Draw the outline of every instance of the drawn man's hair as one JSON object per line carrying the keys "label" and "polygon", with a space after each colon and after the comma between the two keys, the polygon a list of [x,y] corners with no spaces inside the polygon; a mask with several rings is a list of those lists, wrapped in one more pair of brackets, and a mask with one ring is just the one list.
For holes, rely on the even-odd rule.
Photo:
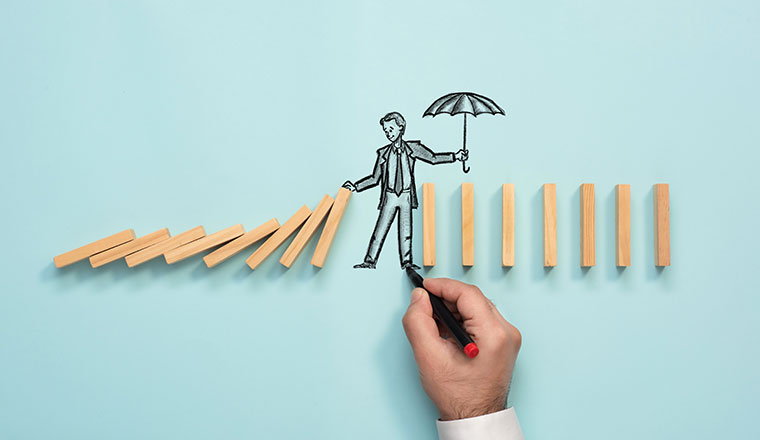
{"label": "drawn man's hair", "polygon": [[400,113],[396,112],[390,112],[381,118],[379,123],[382,126],[384,122],[388,122],[393,121],[400,127],[400,132],[402,136],[405,131],[406,122],[404,118]]}

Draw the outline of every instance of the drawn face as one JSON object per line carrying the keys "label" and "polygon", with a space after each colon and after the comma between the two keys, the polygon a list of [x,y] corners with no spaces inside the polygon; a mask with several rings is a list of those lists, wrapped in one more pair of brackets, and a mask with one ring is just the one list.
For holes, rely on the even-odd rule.
{"label": "drawn face", "polygon": [[383,121],[383,129],[387,138],[391,142],[395,142],[399,137],[401,133],[400,127],[394,119],[389,121]]}

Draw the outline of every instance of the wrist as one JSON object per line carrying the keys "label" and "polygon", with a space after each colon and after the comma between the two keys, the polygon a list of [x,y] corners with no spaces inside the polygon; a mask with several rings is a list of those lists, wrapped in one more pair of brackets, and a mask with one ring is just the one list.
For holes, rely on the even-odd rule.
{"label": "wrist", "polygon": [[444,408],[439,408],[440,421],[447,421],[463,419],[481,416],[501,411],[506,408],[506,394],[489,400],[474,402],[470,402],[463,404],[454,404]]}

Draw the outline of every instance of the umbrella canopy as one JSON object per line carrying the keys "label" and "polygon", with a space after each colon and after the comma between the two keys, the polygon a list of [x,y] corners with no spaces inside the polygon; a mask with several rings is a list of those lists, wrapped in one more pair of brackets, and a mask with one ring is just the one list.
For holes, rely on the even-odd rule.
{"label": "umbrella canopy", "polygon": [[[466,143],[467,113],[476,117],[480,114],[498,114],[505,115],[504,110],[500,107],[490,98],[475,93],[467,92],[456,92],[445,95],[433,102],[423,114],[423,116],[429,116],[433,117],[440,114],[448,114],[452,115],[460,114],[464,114],[463,143],[463,151],[467,153]],[[461,164],[465,173],[469,172],[469,167],[466,167],[464,159]]]}

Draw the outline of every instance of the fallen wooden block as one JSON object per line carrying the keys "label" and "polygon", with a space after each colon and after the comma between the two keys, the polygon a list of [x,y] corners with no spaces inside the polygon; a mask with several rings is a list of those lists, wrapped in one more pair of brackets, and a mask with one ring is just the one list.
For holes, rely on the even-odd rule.
{"label": "fallen wooden block", "polygon": [[616,266],[627,267],[631,265],[630,254],[630,184],[617,184],[615,192],[615,226],[616,248]]}
{"label": "fallen wooden block", "polygon": [[654,221],[655,257],[655,266],[670,266],[670,238],[669,215],[669,184],[655,184],[653,188],[654,208]]}
{"label": "fallen wooden block", "polygon": [[246,262],[251,269],[255,269],[262,262],[306,221],[312,212],[308,207],[304,205],[275,232],[255,251],[250,255]]}
{"label": "fallen wooden block", "polygon": [[168,228],[164,228],[131,241],[125,243],[100,253],[91,256],[89,260],[92,267],[96,268],[125,257],[147,247],[160,242],[169,238],[170,236]]}
{"label": "fallen wooden block", "polygon": [[462,183],[461,188],[462,233],[462,266],[474,266],[474,204],[473,183]]}
{"label": "fallen wooden block", "polygon": [[112,235],[88,244],[60,255],[54,257],[54,263],[57,269],[88,258],[96,254],[112,248],[135,239],[135,235],[133,229],[128,229]]}
{"label": "fallen wooden block", "polygon": [[155,244],[130,255],[125,258],[127,265],[131,268],[157,257],[170,250],[204,237],[205,233],[203,226],[197,226],[197,227]]}
{"label": "fallen wooden block", "polygon": [[514,184],[502,184],[502,266],[507,267],[513,267],[515,263],[515,205]]}
{"label": "fallen wooden block", "polygon": [[590,267],[595,265],[595,191],[594,184],[582,184],[580,188],[580,253],[581,251],[580,263],[581,267]]}
{"label": "fallen wooden block", "polygon": [[323,267],[345,210],[351,195],[351,191],[345,188],[340,188],[335,198],[335,201],[331,209],[311,260],[311,264],[317,267]]}
{"label": "fallen wooden block", "polygon": [[423,197],[423,266],[434,266],[436,261],[435,220],[435,183],[423,183],[422,187]]}
{"label": "fallen wooden block", "polygon": [[235,239],[205,256],[203,259],[207,266],[210,268],[224,261],[235,254],[259,240],[269,235],[278,229],[280,225],[276,218],[272,218],[263,224]]}
{"label": "fallen wooden block", "polygon": [[240,223],[194,241],[188,243],[176,248],[164,252],[164,256],[167,264],[172,264],[190,257],[199,253],[230,241],[244,234],[245,230]]}
{"label": "fallen wooden block", "polygon": [[555,267],[557,264],[557,221],[556,198],[556,184],[543,184],[543,202],[544,214],[543,218],[544,228],[544,267]]}
{"label": "fallen wooden block", "polygon": [[327,215],[335,200],[330,195],[325,195],[314,210],[280,259],[280,263],[286,267],[290,268],[295,260],[300,254],[323,220]]}

